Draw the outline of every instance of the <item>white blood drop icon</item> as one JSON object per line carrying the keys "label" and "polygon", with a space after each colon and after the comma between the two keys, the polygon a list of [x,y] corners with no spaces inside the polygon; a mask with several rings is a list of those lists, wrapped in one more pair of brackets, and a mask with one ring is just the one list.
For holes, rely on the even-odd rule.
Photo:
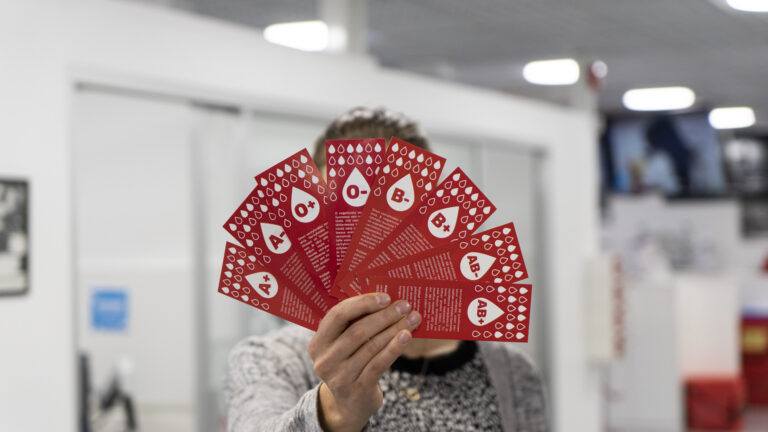
{"label": "white blood drop icon", "polygon": [[370,186],[357,168],[354,168],[343,187],[342,194],[346,202],[353,207],[361,207],[365,204],[370,194]]}
{"label": "white blood drop icon", "polygon": [[486,254],[475,252],[470,252],[463,256],[460,262],[460,271],[464,277],[470,280],[478,280],[488,271],[492,264],[496,261],[495,257]]}
{"label": "white blood drop icon", "polygon": [[467,312],[468,318],[475,326],[484,326],[492,322],[502,315],[503,313],[502,309],[492,302],[484,298],[476,298],[468,305]]}
{"label": "white blood drop icon", "polygon": [[414,193],[411,175],[409,174],[393,184],[387,191],[387,203],[393,210],[401,212],[408,210],[414,204]]}
{"label": "white blood drop icon", "polygon": [[300,189],[292,187],[291,206],[292,214],[297,221],[304,223],[312,222],[318,215],[320,210],[320,206],[318,200],[308,193]]}
{"label": "white blood drop icon", "polygon": [[279,288],[275,278],[270,272],[258,272],[244,276],[248,282],[258,294],[265,298],[272,298],[276,296]]}
{"label": "white blood drop icon", "polygon": [[264,241],[268,249],[275,254],[282,254],[289,250],[291,246],[291,243],[282,227],[276,224],[264,223],[260,223]]}
{"label": "white blood drop icon", "polygon": [[454,206],[434,211],[429,217],[428,220],[428,227],[431,234],[438,238],[445,238],[451,235],[454,231],[458,213],[458,206]]}

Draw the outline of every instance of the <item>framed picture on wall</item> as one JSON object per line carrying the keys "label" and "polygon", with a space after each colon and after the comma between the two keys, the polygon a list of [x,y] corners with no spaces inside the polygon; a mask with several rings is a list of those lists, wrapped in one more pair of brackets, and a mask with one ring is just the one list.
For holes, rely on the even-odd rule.
{"label": "framed picture on wall", "polygon": [[754,238],[759,237],[763,238],[768,237],[768,197],[747,197],[741,199],[742,211],[742,232],[745,238]]}
{"label": "framed picture on wall", "polygon": [[29,189],[28,182],[23,180],[0,178],[0,296],[27,294],[29,288]]}

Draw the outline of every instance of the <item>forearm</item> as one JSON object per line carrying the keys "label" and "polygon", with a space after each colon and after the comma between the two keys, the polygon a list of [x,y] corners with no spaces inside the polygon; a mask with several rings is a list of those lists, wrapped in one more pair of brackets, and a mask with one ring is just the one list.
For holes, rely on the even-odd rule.
{"label": "forearm", "polygon": [[233,397],[229,403],[228,432],[281,431],[298,431],[323,432],[318,421],[317,404],[318,387],[313,387],[298,398],[281,392],[253,392],[249,394],[241,394]]}
{"label": "forearm", "polygon": [[237,344],[230,354],[228,361],[228,371],[225,388],[227,411],[227,429],[231,432],[275,431],[321,431],[317,418],[317,388],[320,380],[311,372],[311,365],[307,356],[302,354],[307,339],[302,330],[285,328],[266,336],[249,338]]}

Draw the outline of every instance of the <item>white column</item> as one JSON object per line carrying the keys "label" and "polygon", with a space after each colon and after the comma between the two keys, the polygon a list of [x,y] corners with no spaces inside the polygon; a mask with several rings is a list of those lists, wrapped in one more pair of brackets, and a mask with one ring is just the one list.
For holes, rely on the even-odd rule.
{"label": "white column", "polygon": [[589,111],[596,112],[599,110],[598,103],[598,91],[594,88],[592,88],[589,82],[590,78],[590,68],[592,62],[579,59],[580,73],[579,81],[573,85],[569,87],[568,105],[572,107]]}
{"label": "white column", "polygon": [[320,0],[318,5],[320,18],[329,26],[329,44],[328,51],[338,53],[344,53],[362,55],[366,55],[367,45],[366,33],[367,29],[367,8],[364,0]]}

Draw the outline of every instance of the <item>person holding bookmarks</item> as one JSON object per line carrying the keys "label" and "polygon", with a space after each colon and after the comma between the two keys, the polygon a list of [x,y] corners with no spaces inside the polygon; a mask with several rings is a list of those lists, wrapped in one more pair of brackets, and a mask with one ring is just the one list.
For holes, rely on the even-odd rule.
{"label": "person holding bookmarks", "polygon": [[[413,338],[411,332],[419,327],[423,318],[406,301],[393,299],[384,292],[350,297],[335,305],[320,322],[317,333],[290,324],[262,337],[250,337],[237,344],[230,354],[226,384],[229,431],[399,431],[545,431],[549,429],[542,378],[528,358],[508,343],[499,343]],[[314,156],[317,167],[325,168],[325,140],[397,137],[420,148],[428,149],[428,142],[416,123],[404,116],[384,109],[354,108],[333,121],[318,139]]]}

